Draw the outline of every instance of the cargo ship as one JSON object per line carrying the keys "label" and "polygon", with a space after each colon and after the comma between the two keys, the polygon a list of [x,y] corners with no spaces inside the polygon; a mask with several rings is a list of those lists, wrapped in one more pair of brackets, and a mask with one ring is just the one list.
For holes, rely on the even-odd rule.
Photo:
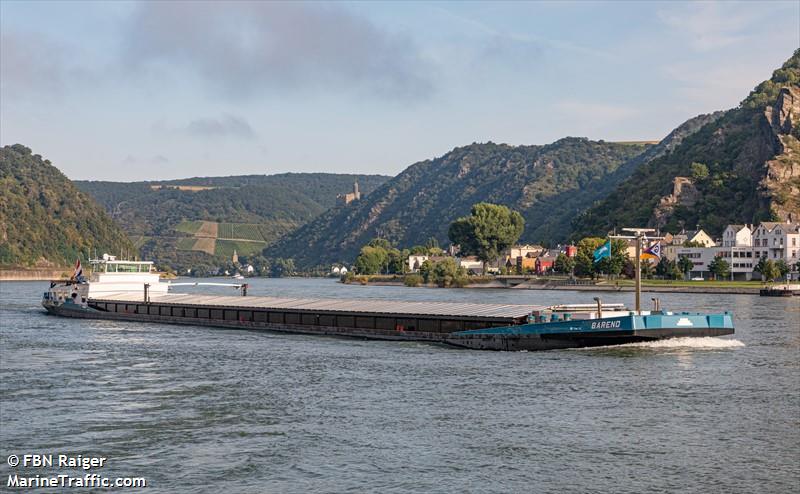
{"label": "cargo ship", "polygon": [[[637,310],[628,310],[621,304],[604,304],[598,297],[590,304],[539,306],[519,304],[490,304],[296,298],[247,296],[247,284],[161,282],[150,261],[118,261],[110,255],[92,262],[94,269],[90,279],[83,278],[79,263],[72,280],[52,282],[41,303],[49,314],[68,317],[164,323],[370,339],[415,341],[442,344],[469,349],[519,351],[612,345],[680,337],[729,335],[734,332],[733,315],[728,312],[709,314],[665,311],[656,305],[652,311],[639,311],[637,291]],[[232,287],[238,291],[236,296],[171,293],[172,287],[201,284]]]}

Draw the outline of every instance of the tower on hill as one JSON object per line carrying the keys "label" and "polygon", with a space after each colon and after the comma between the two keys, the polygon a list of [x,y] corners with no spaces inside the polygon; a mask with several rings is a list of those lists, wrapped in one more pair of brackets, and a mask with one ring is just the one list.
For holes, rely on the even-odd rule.
{"label": "tower on hill", "polygon": [[337,195],[337,203],[341,205],[346,205],[351,203],[351,202],[360,200],[361,196],[359,189],[358,181],[355,181],[353,187],[353,192],[344,194]]}

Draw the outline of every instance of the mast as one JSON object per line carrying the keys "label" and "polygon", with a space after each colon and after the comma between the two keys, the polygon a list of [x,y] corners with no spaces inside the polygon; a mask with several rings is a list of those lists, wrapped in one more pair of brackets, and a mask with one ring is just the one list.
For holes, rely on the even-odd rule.
{"label": "mast", "polygon": [[[632,239],[636,241],[635,250],[635,310],[637,314],[641,314],[641,260],[642,240],[648,238],[646,233],[654,233],[656,229],[644,228],[623,228],[622,231],[631,233],[634,235],[611,235],[610,238],[627,239]],[[660,240],[664,237],[652,236],[648,239],[656,240]]]}
{"label": "mast", "polygon": [[641,239],[637,234],[635,254],[636,255],[635,264],[635,309],[638,315],[641,310]]}

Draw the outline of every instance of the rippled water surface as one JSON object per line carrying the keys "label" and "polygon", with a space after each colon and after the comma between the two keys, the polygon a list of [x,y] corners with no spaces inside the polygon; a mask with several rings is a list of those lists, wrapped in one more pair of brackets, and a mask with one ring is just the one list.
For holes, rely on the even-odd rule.
{"label": "rippled water surface", "polygon": [[[479,352],[415,343],[369,341],[197,327],[63,319],[44,315],[38,304],[46,282],[17,282],[0,284],[0,491],[12,471],[5,463],[6,455],[37,452],[94,454],[109,457],[103,476],[146,476],[150,492],[680,492],[798,492],[800,484],[800,298],[761,298],[752,296],[660,294],[664,307],[685,310],[735,310],[736,335],[726,338],[703,338],[590,349],[524,353]],[[592,293],[515,290],[453,290],[344,286],[329,280],[254,280],[250,294],[261,295],[523,303],[541,304],[591,302]],[[630,302],[631,294],[602,294],[607,302]]]}

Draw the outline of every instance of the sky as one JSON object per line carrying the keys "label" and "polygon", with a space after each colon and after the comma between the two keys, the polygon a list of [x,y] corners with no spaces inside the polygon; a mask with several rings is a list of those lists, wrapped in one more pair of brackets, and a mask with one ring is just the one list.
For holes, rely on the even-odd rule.
{"label": "sky", "polygon": [[1,1],[0,6],[0,145],[22,143],[51,162],[72,179],[130,181],[205,176],[315,172],[397,174],[412,163],[442,155],[455,147],[486,141],[513,144],[546,144],[570,135],[610,141],[659,140],[684,121],[699,114],[734,107],[800,46],[800,5],[799,1],[727,2],[374,2],[304,3],[256,2],[31,2]]}

